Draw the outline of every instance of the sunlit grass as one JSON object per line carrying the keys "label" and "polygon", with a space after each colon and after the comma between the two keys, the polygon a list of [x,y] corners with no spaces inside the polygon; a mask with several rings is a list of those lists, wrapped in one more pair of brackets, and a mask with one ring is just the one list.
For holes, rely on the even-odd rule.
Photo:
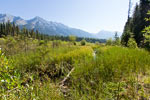
{"label": "sunlit grass", "polygon": [[[29,47],[20,48],[21,42],[24,43],[23,41],[16,42],[11,48],[10,51],[7,46],[3,45],[3,51],[6,56],[11,64],[15,73],[18,77],[17,83],[15,83],[17,88],[13,90],[8,89],[2,94],[0,98],[4,99],[5,97],[7,100],[20,99],[29,100],[33,99],[42,100],[65,100],[63,99],[70,100],[97,100],[116,99],[120,100],[121,99],[130,100],[145,97],[143,98],[147,98],[150,91],[149,91],[148,87],[150,83],[150,76],[149,72],[150,62],[150,53],[143,49],[131,49],[123,47],[117,46],[107,46],[95,44],[88,43],[87,42],[85,46],[81,46],[79,42],[76,43],[76,45],[69,43],[71,42],[66,42],[58,41],[57,45],[53,43],[53,41],[46,42],[41,44],[40,41],[35,41],[31,40],[29,45]],[[64,79],[74,67],[74,70],[66,81],[65,80],[64,86],[66,90],[62,90],[59,83]],[[94,51],[96,54],[95,58],[93,55]],[[13,75],[13,73],[9,73],[9,75]],[[17,50],[17,53],[12,50]],[[5,53],[5,50],[8,50],[7,53]],[[11,91],[12,92],[7,93],[7,91]],[[66,91],[65,93],[62,91]]]}

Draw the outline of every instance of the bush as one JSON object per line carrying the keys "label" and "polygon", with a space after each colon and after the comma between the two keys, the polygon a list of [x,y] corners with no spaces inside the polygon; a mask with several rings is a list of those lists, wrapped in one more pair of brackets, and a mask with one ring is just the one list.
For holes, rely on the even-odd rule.
{"label": "bush", "polygon": [[100,45],[100,44],[97,40],[95,43],[96,45]]}
{"label": "bush", "polygon": [[129,48],[137,48],[137,45],[136,41],[132,38],[130,38],[127,45]]}
{"label": "bush", "polygon": [[69,38],[70,41],[72,42],[76,41],[76,36],[70,35]]}
{"label": "bush", "polygon": [[39,45],[44,45],[45,43],[45,41],[44,40],[40,40]]}
{"label": "bush", "polygon": [[77,45],[77,43],[75,42],[72,43],[75,45]]}
{"label": "bush", "polygon": [[106,45],[112,45],[113,43],[112,39],[111,38],[106,41]]}
{"label": "bush", "polygon": [[20,75],[14,68],[11,63],[11,61],[9,61],[1,51],[0,49],[0,99],[4,99],[5,96],[8,95],[7,93],[15,88],[19,89],[21,85],[20,79]]}
{"label": "bush", "polygon": [[81,42],[82,47],[83,46],[86,45],[86,40],[84,38]]}

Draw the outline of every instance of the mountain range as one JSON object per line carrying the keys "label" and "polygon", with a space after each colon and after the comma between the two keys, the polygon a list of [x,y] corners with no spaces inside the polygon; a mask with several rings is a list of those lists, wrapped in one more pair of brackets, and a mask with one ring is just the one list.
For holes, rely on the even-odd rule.
{"label": "mountain range", "polygon": [[[23,18],[15,16],[8,14],[0,14],[0,23],[5,23],[9,21],[12,23],[14,22],[17,25],[21,28],[26,27],[28,29],[32,29],[37,30],[41,33],[50,35],[54,35],[65,36],[74,35],[80,37],[84,37],[95,38],[104,39],[113,38],[114,36],[114,32],[104,31],[105,30],[98,32],[100,33],[94,34],[84,31],[83,30],[69,27],[61,23],[54,22],[50,21],[48,21],[40,17],[38,17],[38,16],[28,20],[24,20]],[[117,34],[120,36],[121,34],[122,33]]]}
{"label": "mountain range", "polygon": [[[103,39],[107,39],[112,38],[113,40],[116,32],[106,31],[107,30],[102,30],[96,34],[96,37]],[[121,37],[122,33],[121,32],[117,32],[118,36]]]}

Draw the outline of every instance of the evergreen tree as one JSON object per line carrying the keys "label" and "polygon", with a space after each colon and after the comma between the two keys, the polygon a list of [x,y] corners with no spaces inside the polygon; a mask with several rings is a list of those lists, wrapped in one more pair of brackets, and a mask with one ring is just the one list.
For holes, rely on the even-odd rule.
{"label": "evergreen tree", "polygon": [[17,37],[19,33],[20,35],[20,31],[19,26],[16,26],[16,33]]}
{"label": "evergreen tree", "polygon": [[132,21],[131,31],[133,32],[134,36],[135,39],[138,44],[140,44],[141,40],[140,37],[141,39],[141,34],[138,33],[141,31],[140,26],[140,22],[141,24],[140,20],[141,14],[140,13],[140,9],[138,4],[137,3],[134,11],[132,20],[133,22]]}
{"label": "evergreen tree", "polygon": [[144,42],[144,37],[142,31],[143,29],[149,25],[150,25],[150,23],[146,22],[145,19],[146,18],[149,16],[150,16],[150,15],[147,15],[148,10],[150,10],[150,0],[140,0],[140,4],[138,5],[137,3],[132,17],[129,18],[128,16],[128,19],[124,28],[124,31],[122,36],[121,43],[125,45],[126,47],[127,45],[127,43],[130,37],[130,33],[133,33],[134,38],[138,45],[138,46],[142,46]]}
{"label": "evergreen tree", "polygon": [[16,34],[16,27],[14,22],[13,21],[12,30],[12,36],[15,36]]}
{"label": "evergreen tree", "polygon": [[150,10],[150,1],[148,0],[140,0],[140,4],[139,7],[140,5],[139,12],[140,10],[140,14],[139,18],[140,17],[139,22],[140,23],[134,24],[138,26],[137,27],[134,31],[135,33],[135,37],[136,35],[135,40],[136,40],[138,45],[144,45],[142,44],[144,40],[144,39],[143,35],[142,30],[149,25],[150,25],[150,23],[145,20],[145,18],[148,18],[150,16],[148,15],[147,14],[148,10]]}
{"label": "evergreen tree", "polygon": [[36,38],[39,39],[40,39],[39,36],[39,32],[40,31],[36,30]]}
{"label": "evergreen tree", "polygon": [[116,32],[114,37],[116,41],[117,40],[119,39],[118,33]]}
{"label": "evergreen tree", "polygon": [[127,22],[125,27],[124,30],[124,31],[121,38],[121,44],[125,46],[127,46],[127,45],[129,38],[131,38],[133,35],[132,31],[131,33],[130,24],[131,26],[130,22]]}
{"label": "evergreen tree", "polygon": [[120,45],[120,39],[116,31],[115,35],[114,39],[115,37],[114,45]]}

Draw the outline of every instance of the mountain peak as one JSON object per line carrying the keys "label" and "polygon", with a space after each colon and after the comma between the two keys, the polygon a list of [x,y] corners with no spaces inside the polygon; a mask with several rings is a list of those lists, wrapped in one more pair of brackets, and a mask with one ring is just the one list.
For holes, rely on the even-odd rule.
{"label": "mountain peak", "polygon": [[[115,30],[114,32],[112,31],[102,30],[96,34],[98,38],[99,36],[101,39],[105,39],[114,38],[115,34]],[[119,37],[121,37],[122,33],[121,32],[117,32]]]}
{"label": "mountain peak", "polygon": [[7,17],[12,17],[12,15],[8,14],[0,14],[0,16]]}
{"label": "mountain peak", "polygon": [[7,22],[8,22],[8,20],[11,22],[13,22],[21,28],[26,27],[28,29],[32,29],[37,30],[42,33],[52,35],[66,36],[73,35],[80,37],[94,37],[93,35],[85,31],[73,28],[71,28],[63,24],[56,22],[48,21],[38,16],[35,17],[29,20],[25,20],[19,17],[14,16],[7,14],[0,14],[0,23]]}
{"label": "mountain peak", "polygon": [[37,16],[32,19],[30,20],[42,21],[47,21],[42,18],[38,16]]}
{"label": "mountain peak", "polygon": [[0,14],[0,22],[9,22],[7,21],[13,22],[14,16],[13,16],[9,14]]}
{"label": "mountain peak", "polygon": [[36,16],[32,19],[44,19],[38,16]]}
{"label": "mountain peak", "polygon": [[40,23],[47,23],[47,21],[42,18],[38,16],[35,17],[30,20],[28,20],[28,22],[33,24]]}

